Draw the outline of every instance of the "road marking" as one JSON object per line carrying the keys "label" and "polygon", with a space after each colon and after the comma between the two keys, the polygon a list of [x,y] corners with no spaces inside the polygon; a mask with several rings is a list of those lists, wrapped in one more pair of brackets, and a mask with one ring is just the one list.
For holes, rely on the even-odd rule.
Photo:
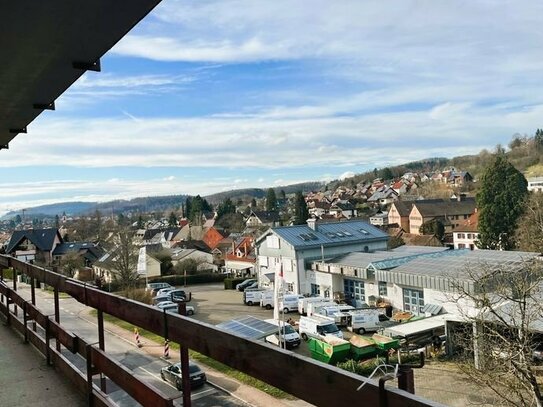
{"label": "road marking", "polygon": [[162,380],[161,376],[149,371],[150,370],[148,370],[141,366],[139,366],[139,368],[148,374],[158,379],[162,382],[175,389],[176,390],[178,389],[167,381],[163,380]]}

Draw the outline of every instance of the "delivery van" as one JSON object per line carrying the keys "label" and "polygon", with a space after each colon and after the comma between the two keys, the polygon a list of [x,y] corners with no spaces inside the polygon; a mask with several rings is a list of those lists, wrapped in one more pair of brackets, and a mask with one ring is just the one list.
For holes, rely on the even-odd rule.
{"label": "delivery van", "polygon": [[369,309],[364,309],[353,311],[348,312],[349,320],[346,326],[349,331],[360,334],[363,334],[367,332],[375,332],[382,328],[380,321],[380,316],[381,314],[378,309],[374,309],[368,308]]}
{"label": "delivery van", "polygon": [[329,306],[337,306],[337,303],[334,302],[329,299],[326,300],[328,301],[322,302],[311,302],[307,304],[307,316],[310,316],[317,313],[317,309],[322,307]]}
{"label": "delivery van", "polygon": [[309,303],[314,303],[329,302],[329,299],[322,297],[304,297],[299,299],[298,304],[298,311],[300,315],[307,315],[307,307]]}
{"label": "delivery van", "polygon": [[260,306],[270,310],[275,307],[275,303],[274,292],[271,290],[267,291],[263,291],[261,297]]}
{"label": "delivery van", "polygon": [[283,295],[282,299],[280,299],[279,304],[279,309],[283,311],[284,313],[288,313],[292,311],[298,311],[298,300],[304,297],[302,295],[294,294],[285,294],[287,295]]}
{"label": "delivery van", "polygon": [[336,325],[341,326],[347,326],[351,318],[349,312],[355,309],[354,307],[349,305],[343,304],[337,305],[329,306],[316,307],[314,315],[320,315],[328,317],[333,318]]}
{"label": "delivery van", "polygon": [[243,300],[244,304],[251,306],[253,305],[260,304],[262,293],[266,290],[258,288],[254,288],[252,289],[246,289],[243,293]]}
{"label": "delivery van", "polygon": [[[285,343],[286,349],[291,349],[299,346],[301,341],[300,336],[296,331],[290,324],[285,321],[280,321],[272,319],[265,320],[265,321],[278,327],[278,329],[276,333],[268,336],[265,338],[267,342],[274,344],[281,347],[281,343]],[[283,326],[280,336],[279,334],[279,326]]]}
{"label": "delivery van", "polygon": [[326,317],[310,316],[312,317],[305,316],[301,316],[299,323],[299,333],[302,339],[306,340],[310,337],[321,339],[328,335],[335,336],[343,339],[343,333],[331,319]]}

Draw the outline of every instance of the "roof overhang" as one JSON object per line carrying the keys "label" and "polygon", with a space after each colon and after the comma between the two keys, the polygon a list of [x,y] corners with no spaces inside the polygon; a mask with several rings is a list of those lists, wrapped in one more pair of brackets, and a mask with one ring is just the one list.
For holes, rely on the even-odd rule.
{"label": "roof overhang", "polygon": [[0,0],[0,62],[0,148],[7,148],[9,143],[17,134],[26,133],[28,125],[44,110],[54,110],[54,102],[64,92],[87,70],[100,71],[100,58],[158,4],[162,0],[138,0],[122,1],[100,0],[85,1],[63,0],[42,1],[38,0],[24,1]]}

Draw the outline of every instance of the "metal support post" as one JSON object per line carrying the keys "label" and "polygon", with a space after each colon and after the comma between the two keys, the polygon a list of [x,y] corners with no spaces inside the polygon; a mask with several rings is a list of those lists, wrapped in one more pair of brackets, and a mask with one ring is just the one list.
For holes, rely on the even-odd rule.
{"label": "metal support post", "polygon": [[24,332],[24,342],[27,343],[28,343],[29,339],[28,338],[28,325],[27,327],[28,321],[28,317],[26,307],[27,309],[27,302],[24,302],[23,305],[23,314]]}
{"label": "metal support post", "polygon": [[51,353],[50,346],[50,318],[51,317],[47,316],[45,322],[45,332],[46,352],[46,357],[47,365],[51,365],[51,363],[52,365],[50,351]]}
{"label": "metal support post", "polygon": [[[17,291],[17,270],[13,268],[12,267],[13,275],[13,290],[16,291]],[[18,311],[17,306],[14,302],[14,314],[17,318],[18,315]]]}
{"label": "metal support post", "polygon": [[[36,306],[35,284],[35,280],[32,276],[31,279],[30,283],[31,287],[31,301],[32,305]],[[37,328],[36,323],[34,320],[32,323],[32,328],[34,332],[35,332]]]}
{"label": "metal support post", "polygon": [[[191,391],[190,384],[189,361],[189,355],[188,348],[182,344],[180,344],[180,356],[182,379],[182,387],[183,407],[191,407]],[[180,302],[178,305],[178,311],[180,315],[186,316],[186,303]]]}
{"label": "metal support post", "polygon": [[[56,323],[60,323],[60,313],[59,296],[59,292],[57,287],[55,287],[54,290],[54,306],[55,310],[54,311],[55,317],[55,321]],[[61,352],[60,342],[56,338],[56,351]]]}
{"label": "metal support post", "polygon": [[398,374],[398,388],[413,394],[415,394],[414,373],[412,368],[408,366],[401,366],[400,364]]}
{"label": "metal support post", "polygon": [[[97,311],[98,328],[99,348],[104,351],[105,351],[105,341],[104,332],[103,311],[99,309]],[[106,377],[102,374],[104,373],[100,373],[100,387],[102,392],[106,393]]]}

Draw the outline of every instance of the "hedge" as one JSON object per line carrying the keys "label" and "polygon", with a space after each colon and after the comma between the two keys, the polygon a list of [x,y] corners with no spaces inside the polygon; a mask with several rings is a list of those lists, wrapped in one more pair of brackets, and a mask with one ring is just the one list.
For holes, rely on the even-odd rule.
{"label": "hedge", "polygon": [[187,275],[186,278],[182,275],[177,275],[165,276],[149,278],[149,282],[163,282],[168,283],[173,286],[178,285],[184,285],[185,283],[189,285],[194,284],[200,284],[221,282],[226,279],[226,275],[222,274],[211,273],[207,274],[201,274]]}
{"label": "hedge", "polygon": [[225,278],[224,281],[224,288],[227,289],[235,289],[237,284],[238,284],[246,280],[246,278]]}
{"label": "hedge", "polygon": [[13,280],[13,269],[3,269],[3,277],[4,279],[8,279]]}

